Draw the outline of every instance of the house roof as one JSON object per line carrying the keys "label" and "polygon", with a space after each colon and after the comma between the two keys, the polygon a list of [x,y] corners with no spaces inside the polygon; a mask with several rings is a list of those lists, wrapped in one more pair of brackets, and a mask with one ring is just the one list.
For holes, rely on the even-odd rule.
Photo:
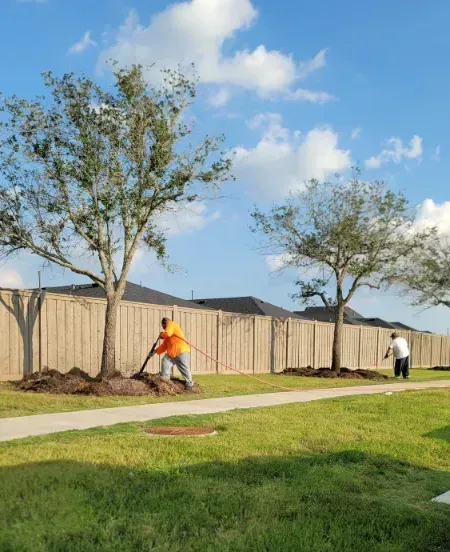
{"label": "house roof", "polygon": [[[335,323],[335,314],[323,306],[316,306],[314,307],[308,307],[303,311],[295,311],[296,314],[303,318],[310,320],[315,320],[323,322],[328,322]],[[363,317],[358,313],[349,307],[344,307],[344,323],[349,324],[355,324],[360,325]]]}
{"label": "house roof", "polygon": [[[155,290],[135,284],[131,282],[127,282],[122,300],[124,301],[145,303],[157,305],[172,306],[176,305],[181,307],[203,309],[203,306],[194,304],[192,302]],[[97,284],[88,284],[84,285],[79,285],[47,287],[41,288],[48,293],[60,294],[100,299],[105,299],[105,291]]]}
{"label": "house roof", "polygon": [[254,297],[249,296],[247,297],[215,298],[194,299],[193,303],[209,308],[220,310],[227,312],[252,315],[257,315],[270,316],[276,318],[303,318],[295,313]]}
{"label": "house roof", "polygon": [[[324,312],[329,313],[330,311],[324,306],[313,306],[309,307],[306,307],[305,311],[303,312],[308,313],[315,313]],[[344,308],[344,314],[352,318],[362,318],[362,315],[357,312],[351,308],[347,306],[345,307]]]}
{"label": "house roof", "polygon": [[420,331],[416,329],[400,322],[391,322],[391,324],[400,330],[413,331]]}
{"label": "house roof", "polygon": [[366,325],[388,329],[399,329],[391,323],[379,318],[375,317],[376,318],[367,318],[355,319],[355,323],[359,324]]}
{"label": "house roof", "polygon": [[[354,310],[349,307],[344,307],[344,324],[378,327],[389,329],[408,330],[417,331],[417,330],[399,322],[389,322],[380,318],[366,318]],[[335,322],[335,314],[323,306],[317,306],[313,307],[308,307],[303,311],[296,311],[297,314],[307,319],[333,323]]]}

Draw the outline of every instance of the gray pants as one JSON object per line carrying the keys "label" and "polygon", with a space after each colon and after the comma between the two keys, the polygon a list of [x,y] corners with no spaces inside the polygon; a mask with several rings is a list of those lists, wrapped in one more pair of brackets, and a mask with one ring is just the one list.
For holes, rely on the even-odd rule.
{"label": "gray pants", "polygon": [[404,379],[405,378],[409,377],[409,356],[401,359],[396,359],[395,364],[394,370],[395,374],[395,377],[400,377],[401,373]]}
{"label": "gray pants", "polygon": [[189,353],[185,352],[172,359],[168,354],[165,354],[162,360],[161,373],[162,378],[168,380],[170,379],[172,366],[175,364],[179,370],[181,374],[185,380],[186,386],[190,387],[193,386],[193,381],[190,368],[190,357]]}

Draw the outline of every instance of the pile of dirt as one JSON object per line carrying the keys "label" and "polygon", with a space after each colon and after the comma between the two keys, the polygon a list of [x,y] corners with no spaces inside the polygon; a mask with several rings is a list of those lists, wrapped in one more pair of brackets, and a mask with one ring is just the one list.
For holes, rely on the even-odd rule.
{"label": "pile of dirt", "polygon": [[329,368],[323,368],[315,369],[310,366],[303,368],[287,368],[280,374],[287,375],[307,377],[328,378],[355,379],[364,379],[377,381],[381,381],[389,379],[389,376],[380,373],[376,371],[360,369],[352,370],[342,367],[340,373],[336,373]]}
{"label": "pile of dirt", "polygon": [[201,389],[195,384],[192,390],[186,390],[183,380],[173,378],[168,382],[161,379],[160,375],[144,374],[140,375],[136,374],[130,378],[126,378],[119,372],[114,373],[110,379],[102,381],[99,377],[94,378],[79,368],[72,368],[68,373],[63,374],[54,369],[25,375],[23,379],[15,383],[18,389],[26,391],[39,393],[102,396],[120,395],[125,396],[143,396],[147,395],[158,396],[173,396],[188,393],[200,393]]}
{"label": "pile of dirt", "polygon": [[186,393],[191,393],[198,394],[202,392],[201,388],[196,383],[191,390],[186,390],[186,388],[183,380],[176,378],[171,378],[170,382],[163,379],[158,375],[145,373],[141,374],[136,374],[131,376],[131,380],[126,381],[136,381],[145,385],[150,389],[152,393],[158,396],[171,396]]}
{"label": "pile of dirt", "polygon": [[450,366],[437,366],[430,368],[430,370],[439,371],[450,371]]}

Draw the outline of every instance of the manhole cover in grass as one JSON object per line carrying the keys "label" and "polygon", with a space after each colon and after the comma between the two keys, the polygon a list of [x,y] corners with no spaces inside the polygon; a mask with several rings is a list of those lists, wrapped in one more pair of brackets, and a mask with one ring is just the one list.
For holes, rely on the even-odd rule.
{"label": "manhole cover in grass", "polygon": [[147,434],[154,436],[204,436],[217,434],[213,428],[203,427],[179,427],[163,426],[161,427],[154,427],[148,428],[144,430]]}

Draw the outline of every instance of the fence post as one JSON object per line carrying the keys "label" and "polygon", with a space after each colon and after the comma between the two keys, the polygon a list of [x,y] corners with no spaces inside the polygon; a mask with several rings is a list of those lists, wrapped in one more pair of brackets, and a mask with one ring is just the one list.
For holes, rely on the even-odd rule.
{"label": "fence post", "polygon": [[363,329],[362,325],[360,325],[359,332],[359,344],[358,363],[358,368],[362,368],[362,333]]}
{"label": "fence post", "polygon": [[[217,321],[217,361],[222,361],[222,357],[223,335],[223,310],[218,310]],[[216,373],[219,373],[220,369],[219,362],[216,362]]]}
{"label": "fence post", "polygon": [[173,305],[173,321],[177,323],[178,323],[178,307],[177,305]]}
{"label": "fence post", "polygon": [[275,320],[272,316],[271,323],[271,349],[270,368],[270,372],[271,374],[275,373],[275,349],[276,345],[275,334]]}
{"label": "fence post", "polygon": [[443,349],[444,337],[445,336],[441,335],[440,353],[439,360],[439,365],[442,366],[443,364]]}
{"label": "fence post", "polygon": [[378,327],[377,338],[377,342],[376,361],[376,365],[378,368],[378,364],[381,357],[380,348],[380,339],[381,329],[382,328]]}
{"label": "fence post", "polygon": [[414,366],[414,336],[412,331],[410,331],[409,341],[410,361],[410,368],[413,368]]}
{"label": "fence post", "polygon": [[256,363],[256,355],[257,349],[256,338],[257,340],[256,324],[257,318],[256,320],[256,315],[253,315],[252,320],[253,318],[253,323],[252,327],[253,335],[252,360],[252,372],[255,373]]}
{"label": "fence post", "polygon": [[316,350],[317,340],[317,320],[315,320],[314,323],[313,342],[313,368],[316,368],[317,366]]}
{"label": "fence post", "polygon": [[433,343],[434,345],[434,341],[433,336],[430,341],[430,346],[429,359],[429,365],[431,366],[433,362],[433,352],[434,348]]}
{"label": "fence post", "polygon": [[[42,303],[43,305],[42,296],[42,289],[40,284],[38,300],[38,364],[39,362],[38,371],[42,373]],[[32,370],[34,373],[34,365]]]}
{"label": "fence post", "polygon": [[290,333],[291,319],[289,316],[286,321],[286,364],[285,368],[290,368],[291,366],[290,342]]}
{"label": "fence post", "polygon": [[420,367],[423,367],[424,362],[424,358],[423,339],[423,333],[421,333],[420,348],[421,353],[420,356],[420,363],[422,366]]}
{"label": "fence post", "polygon": [[412,332],[410,329],[408,332],[408,346],[410,354],[410,368],[414,367],[413,366],[413,362],[412,347]]}

